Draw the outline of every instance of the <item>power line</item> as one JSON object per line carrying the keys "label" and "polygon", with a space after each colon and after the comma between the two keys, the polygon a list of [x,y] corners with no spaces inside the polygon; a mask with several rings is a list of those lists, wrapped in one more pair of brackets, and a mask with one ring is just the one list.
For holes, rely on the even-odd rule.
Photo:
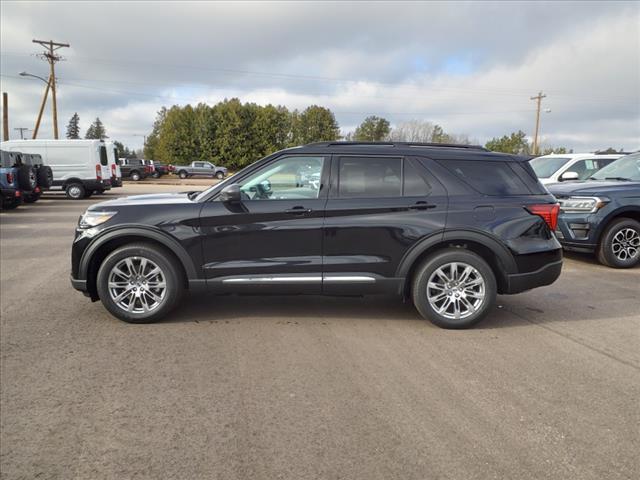
{"label": "power line", "polygon": [[[155,68],[167,68],[200,70],[232,75],[240,74],[276,78],[356,84],[366,83],[372,85],[386,86],[396,88],[400,85],[394,83],[361,79],[353,79],[321,76],[258,71],[253,70],[179,64],[162,63],[162,64],[141,60],[131,61],[79,56],[74,54],[71,58],[78,62],[94,64],[134,65],[138,67],[144,65]],[[467,88],[447,86],[430,86],[430,91],[450,91],[464,94],[475,95],[479,94],[518,97],[522,97],[527,94],[525,90],[515,90],[476,88]],[[591,95],[587,97],[561,91],[551,91],[554,97],[564,97],[582,99],[588,99],[592,101],[600,100],[608,103],[617,101],[624,102],[635,100],[635,98],[624,96],[595,96]],[[399,86],[404,89],[423,91],[424,85],[409,85],[405,83]],[[2,53],[8,55],[22,57],[27,56],[23,54]],[[121,83],[134,83],[123,81]]]}

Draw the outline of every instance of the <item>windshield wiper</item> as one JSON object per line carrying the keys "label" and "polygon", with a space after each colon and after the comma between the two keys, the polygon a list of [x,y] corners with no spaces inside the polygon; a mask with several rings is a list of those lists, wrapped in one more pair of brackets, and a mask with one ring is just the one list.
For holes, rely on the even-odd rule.
{"label": "windshield wiper", "polygon": [[609,180],[624,181],[634,181],[630,178],[622,177],[605,177],[605,180]]}
{"label": "windshield wiper", "polygon": [[191,200],[201,192],[197,191],[192,191],[187,193],[188,198]]}

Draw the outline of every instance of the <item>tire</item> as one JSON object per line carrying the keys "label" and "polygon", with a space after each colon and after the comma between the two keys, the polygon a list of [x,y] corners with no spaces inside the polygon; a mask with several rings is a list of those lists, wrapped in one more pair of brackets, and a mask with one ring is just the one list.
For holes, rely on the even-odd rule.
{"label": "tire", "polygon": [[613,268],[630,268],[636,265],[640,262],[640,222],[630,218],[618,218],[610,223],[603,232],[597,253],[597,257],[600,263]]}
{"label": "tire", "polygon": [[31,191],[37,186],[38,182],[36,173],[32,166],[23,164],[18,167],[17,179],[18,177],[18,184],[21,190]]}
{"label": "tire", "polygon": [[136,182],[141,180],[141,176],[139,172],[137,171],[133,171],[132,173],[131,171],[130,177],[133,181],[137,181]]}
{"label": "tire", "polygon": [[[462,329],[471,327],[483,319],[492,309],[495,303],[497,291],[497,287],[494,274],[487,262],[478,255],[470,251],[457,248],[452,248],[436,252],[427,258],[418,268],[413,278],[411,294],[414,305],[423,318],[427,319],[439,327],[449,329]],[[462,289],[445,281],[441,274],[446,274],[449,278],[460,279],[466,274],[467,282],[476,283]],[[452,264],[456,264],[453,277],[451,270]],[[454,315],[458,309],[459,319]],[[476,297],[468,297],[471,292]]]}
{"label": "tire", "polygon": [[224,173],[222,172],[218,172],[215,174],[215,178],[219,179],[221,179],[219,180],[224,179]]}
{"label": "tire", "polygon": [[35,193],[27,194],[23,196],[23,201],[26,203],[33,203],[37,202],[40,198],[42,194],[40,191],[39,193]]}
{"label": "tire", "polygon": [[45,165],[41,165],[37,171],[37,181],[39,186],[43,189],[48,189],[52,186],[53,182],[53,173],[51,167]]}
{"label": "tire", "polygon": [[182,170],[178,172],[178,175],[180,179],[186,179],[188,177],[188,173],[186,171]]}
{"label": "tire", "polygon": [[84,188],[83,184],[74,182],[67,185],[65,191],[67,198],[74,200],[79,200],[85,198],[86,192],[85,188]]}
{"label": "tire", "polygon": [[[103,304],[112,315],[128,323],[151,323],[159,320],[172,310],[181,299],[184,287],[181,267],[170,252],[150,244],[144,243],[135,243],[120,247],[105,258],[98,271],[96,282],[98,294]],[[147,287],[151,281],[166,285],[163,292],[160,287],[154,289]],[[159,274],[148,275],[156,267],[160,270]],[[143,268],[146,275],[140,275],[140,267],[147,263]],[[133,271],[128,267],[129,262],[133,267]],[[116,283],[123,286],[113,288]],[[153,307],[147,310],[144,306],[151,307],[153,302]],[[133,305],[130,311],[125,308]],[[154,301],[154,296],[161,297]]]}
{"label": "tire", "polygon": [[155,171],[156,172],[153,172],[151,176],[155,179],[160,178],[160,176],[161,176],[159,172]]}

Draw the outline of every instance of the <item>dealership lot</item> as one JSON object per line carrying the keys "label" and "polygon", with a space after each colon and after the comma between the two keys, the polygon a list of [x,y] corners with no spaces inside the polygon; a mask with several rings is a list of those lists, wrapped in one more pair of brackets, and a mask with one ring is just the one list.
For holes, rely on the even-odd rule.
{"label": "dealership lot", "polygon": [[256,297],[189,297],[166,321],[152,325],[129,325],[112,318],[99,303],[92,303],[69,286],[70,247],[76,220],[86,207],[105,198],[128,194],[198,189],[204,186],[127,184],[121,190],[88,200],[72,201],[54,193],[0,216],[1,372],[1,414],[0,469],[6,478],[381,478],[637,478],[640,474],[637,452],[640,447],[640,269],[615,270],[599,265],[588,256],[568,255],[561,278],[554,285],[512,297],[498,296],[499,308],[473,331],[444,331],[421,319],[412,306],[391,298]]}

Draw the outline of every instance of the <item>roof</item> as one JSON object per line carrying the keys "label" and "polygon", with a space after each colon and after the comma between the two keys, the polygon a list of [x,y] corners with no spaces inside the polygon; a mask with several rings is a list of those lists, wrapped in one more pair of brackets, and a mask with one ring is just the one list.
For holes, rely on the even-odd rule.
{"label": "roof", "polygon": [[528,159],[509,154],[492,152],[480,146],[474,145],[407,142],[318,142],[286,149],[291,152],[322,154],[331,153],[371,155],[399,155],[404,156],[419,155],[438,160],[445,159],[472,160],[476,159],[481,160],[524,161]]}

